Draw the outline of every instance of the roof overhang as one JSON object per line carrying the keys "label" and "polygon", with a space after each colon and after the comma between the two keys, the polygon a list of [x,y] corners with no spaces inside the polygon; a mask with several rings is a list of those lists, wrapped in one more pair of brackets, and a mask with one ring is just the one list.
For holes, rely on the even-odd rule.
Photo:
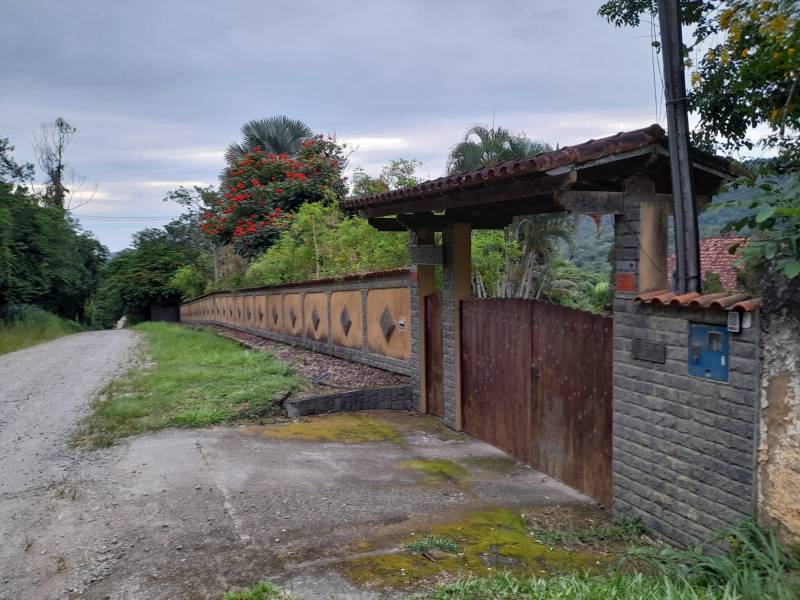
{"label": "roof overhang", "polygon": [[[671,180],[666,135],[658,125],[653,126],[514,161],[478,171],[439,178],[413,187],[368,197],[348,199],[340,203],[344,211],[370,218],[375,227],[391,230],[432,225],[437,229],[449,222],[471,222],[475,228],[494,228],[518,215],[552,212],[619,212],[624,198],[636,200],[629,194],[623,194],[624,181],[630,177],[645,175],[654,181],[656,194],[666,199],[671,198]],[[693,150],[692,162],[696,193],[710,198],[723,183],[740,176],[744,172],[720,157]],[[397,214],[398,220],[378,219]]]}

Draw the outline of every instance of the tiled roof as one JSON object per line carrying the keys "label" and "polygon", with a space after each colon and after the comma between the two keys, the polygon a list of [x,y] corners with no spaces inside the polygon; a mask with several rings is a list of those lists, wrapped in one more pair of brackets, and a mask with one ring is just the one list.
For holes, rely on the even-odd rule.
{"label": "tiled roof", "polygon": [[[449,175],[422,183],[409,188],[394,190],[374,195],[343,200],[340,204],[343,210],[353,212],[364,209],[385,206],[411,199],[469,189],[497,180],[505,180],[524,175],[542,174],[555,168],[584,163],[656,145],[666,143],[666,133],[659,125],[653,124],[648,127],[561,148],[557,150],[506,162],[492,167],[460,174]],[[741,174],[736,167],[723,159],[694,149],[694,157],[722,172],[735,176]]]}
{"label": "tiled roof", "polygon": [[[742,246],[747,242],[747,237],[710,237],[700,240],[701,266],[701,278],[705,280],[708,272],[713,272],[719,275],[723,288],[728,291],[734,291],[738,287],[736,273],[734,269],[734,263],[739,257],[739,252],[730,255],[729,249],[733,246]],[[671,278],[676,266],[676,258],[674,254],[668,258],[668,277]]]}
{"label": "tiled roof", "polygon": [[761,300],[746,293],[734,293],[726,292],[711,294],[699,294],[694,292],[681,295],[665,290],[660,290],[637,295],[635,301],[647,304],[689,308],[703,308],[732,311],[737,310],[745,312],[753,312],[761,306]]}

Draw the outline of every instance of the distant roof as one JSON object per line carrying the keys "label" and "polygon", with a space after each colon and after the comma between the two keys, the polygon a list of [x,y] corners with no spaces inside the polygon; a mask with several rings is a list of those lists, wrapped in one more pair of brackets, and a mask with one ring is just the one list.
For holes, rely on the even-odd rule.
{"label": "distant roof", "polygon": [[[508,161],[495,166],[460,174],[449,175],[421,183],[415,186],[364,197],[350,198],[341,202],[342,209],[348,212],[359,212],[371,216],[441,210],[479,204],[481,195],[501,191],[512,183],[537,185],[552,177],[579,170],[586,172],[571,186],[575,189],[606,190],[621,186],[624,177],[647,168],[653,173],[661,190],[668,193],[671,188],[667,158],[669,154],[666,133],[660,126],[654,124],[647,127],[520,159]],[[743,171],[725,159],[694,149],[692,155],[698,194],[715,193],[721,182],[741,175]],[[463,199],[464,193],[471,193],[472,197]]]}
{"label": "distant roof", "polygon": [[[738,290],[737,276],[734,267],[734,263],[740,256],[738,249],[735,254],[730,254],[729,249],[734,246],[742,246],[747,241],[747,237],[725,237],[721,236],[705,238],[700,240],[701,265],[701,277],[704,281],[708,273],[713,272],[719,275],[723,288],[729,291]],[[674,254],[668,258],[668,276],[670,280],[676,267],[676,258]]]}

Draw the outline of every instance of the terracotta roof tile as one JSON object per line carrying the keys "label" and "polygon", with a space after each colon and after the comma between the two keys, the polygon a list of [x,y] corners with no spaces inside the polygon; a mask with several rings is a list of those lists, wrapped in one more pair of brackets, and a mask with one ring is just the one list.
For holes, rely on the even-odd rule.
{"label": "terracotta roof tile", "polygon": [[[701,278],[705,280],[708,273],[713,272],[719,275],[723,288],[728,291],[735,291],[738,287],[737,277],[734,267],[735,261],[740,257],[740,253],[730,254],[729,250],[733,245],[742,246],[748,241],[746,237],[721,236],[700,239],[701,267]],[[668,276],[670,281],[676,267],[676,258],[674,254],[668,258]]]}
{"label": "terracotta roof tile", "polygon": [[752,312],[758,310],[761,304],[761,300],[746,293],[734,293],[726,292],[710,294],[704,294],[690,293],[679,295],[667,290],[658,290],[637,295],[634,301],[652,305],[660,305],[695,309],[704,308],[718,310]]}

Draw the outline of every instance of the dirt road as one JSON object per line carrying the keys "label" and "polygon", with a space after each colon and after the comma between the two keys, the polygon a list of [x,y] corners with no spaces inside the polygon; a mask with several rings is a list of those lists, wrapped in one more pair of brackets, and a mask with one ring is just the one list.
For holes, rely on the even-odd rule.
{"label": "dirt road", "polygon": [[50,590],[37,584],[49,578],[45,575],[56,566],[58,540],[37,539],[37,534],[54,516],[61,521],[64,515],[54,513],[61,500],[72,494],[80,454],[69,448],[67,442],[99,390],[126,367],[139,337],[129,329],[75,334],[23,350],[0,356],[0,455],[2,462],[0,473],[0,566],[0,599],[63,597],[60,590]]}

